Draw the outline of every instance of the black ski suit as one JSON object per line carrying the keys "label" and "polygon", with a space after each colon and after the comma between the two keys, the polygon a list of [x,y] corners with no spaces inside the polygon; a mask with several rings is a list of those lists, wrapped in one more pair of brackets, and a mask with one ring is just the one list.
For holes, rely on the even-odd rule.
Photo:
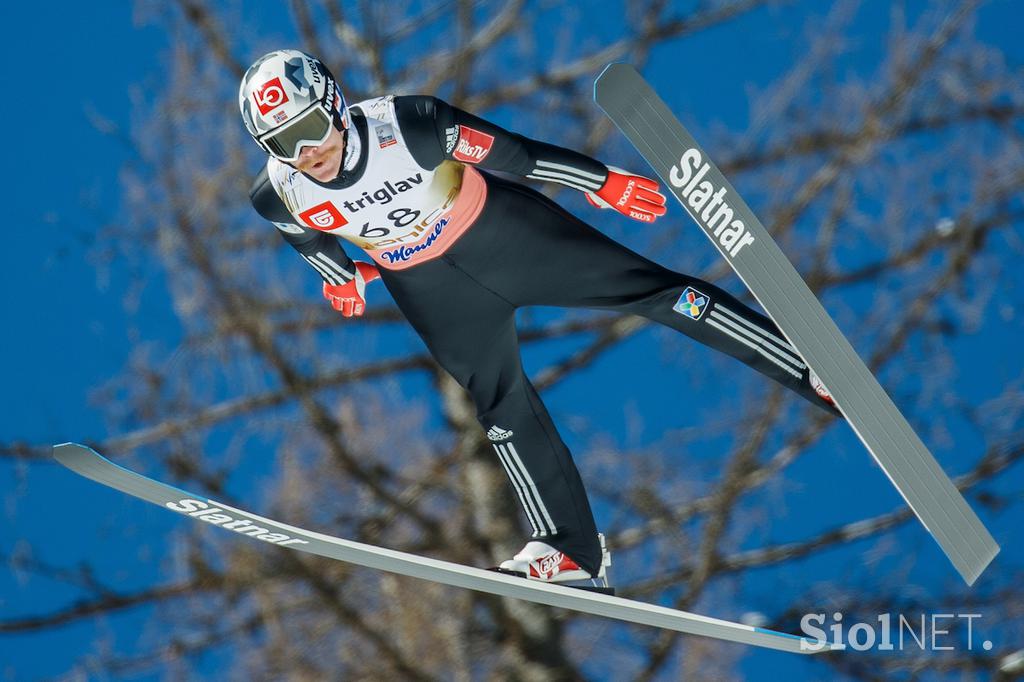
{"label": "black ski suit", "polygon": [[[576,152],[518,136],[432,97],[388,97],[354,106],[349,140],[359,136],[336,181],[322,184],[295,171],[267,166],[285,180],[270,181],[266,169],[257,179],[252,194],[254,207],[282,230],[282,235],[333,285],[350,279],[353,266],[329,230],[301,217],[325,205],[320,200],[339,191],[335,209],[353,226],[372,208],[385,209],[397,225],[411,208],[399,205],[402,193],[421,176],[453,162],[472,166],[480,202],[451,243],[444,243],[444,217],[425,222],[412,247],[366,245],[367,238],[382,234],[370,221],[353,237],[338,229],[336,234],[361,244],[378,264],[384,284],[436,360],[470,393],[483,426],[532,526],[533,535],[571,556],[583,569],[596,574],[601,556],[594,520],[583,483],[568,450],[521,364],[514,310],[529,305],[595,308],[639,315],[669,327],[736,358],[826,410],[837,413],[810,385],[809,369],[771,321],[712,284],[666,269],[605,236],[532,188],[476,169],[489,168],[562,183],[587,192],[599,188],[608,172],[603,164]],[[401,173],[409,182],[364,180],[375,157],[396,144],[387,134],[393,134],[422,171]],[[305,205],[296,199],[296,183],[309,190]],[[433,224],[435,239],[423,238]]]}

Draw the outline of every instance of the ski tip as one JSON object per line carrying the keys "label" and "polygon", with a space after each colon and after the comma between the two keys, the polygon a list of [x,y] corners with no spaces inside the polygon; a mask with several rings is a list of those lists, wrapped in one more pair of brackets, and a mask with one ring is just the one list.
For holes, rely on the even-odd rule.
{"label": "ski tip", "polygon": [[78,443],[70,442],[53,445],[52,452],[53,456],[59,463],[70,467],[73,462],[80,460],[83,456],[94,457],[101,457],[96,451],[89,447]]}
{"label": "ski tip", "polygon": [[630,64],[626,62],[612,62],[605,66],[601,73],[596,80],[599,81],[603,78],[625,73],[630,73],[630,75],[637,73],[636,69]]}
{"label": "ski tip", "polygon": [[91,452],[96,452],[91,448],[82,444],[69,441],[54,445],[52,448],[55,456],[59,453],[66,453],[81,450],[87,450]]}
{"label": "ski tip", "polygon": [[617,76],[628,74],[630,75],[637,74],[636,68],[626,62],[613,62],[606,65],[594,82],[594,96],[596,101],[598,94],[598,90],[603,81],[615,80]]}

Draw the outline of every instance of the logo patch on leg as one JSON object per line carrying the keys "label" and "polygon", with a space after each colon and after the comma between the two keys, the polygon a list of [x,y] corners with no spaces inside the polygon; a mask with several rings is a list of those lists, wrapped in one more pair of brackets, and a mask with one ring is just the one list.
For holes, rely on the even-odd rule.
{"label": "logo patch on leg", "polygon": [[691,287],[687,287],[673,307],[675,311],[694,320],[698,321],[710,302],[710,298]]}

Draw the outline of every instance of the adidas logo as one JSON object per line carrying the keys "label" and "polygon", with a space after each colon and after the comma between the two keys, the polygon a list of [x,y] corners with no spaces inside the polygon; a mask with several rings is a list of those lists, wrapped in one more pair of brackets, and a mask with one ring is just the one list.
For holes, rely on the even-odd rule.
{"label": "adidas logo", "polygon": [[496,426],[492,426],[487,432],[486,434],[490,441],[497,442],[507,440],[513,436],[513,431],[509,430],[506,430]]}
{"label": "adidas logo", "polygon": [[449,127],[445,129],[446,142],[445,151],[446,154],[450,154],[455,147],[459,136],[459,130],[457,126],[455,127]]}

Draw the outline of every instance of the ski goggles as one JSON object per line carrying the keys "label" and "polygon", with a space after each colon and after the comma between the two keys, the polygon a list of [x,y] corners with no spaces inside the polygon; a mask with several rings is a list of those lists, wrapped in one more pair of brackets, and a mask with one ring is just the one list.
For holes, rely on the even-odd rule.
{"label": "ski goggles", "polygon": [[320,102],[315,102],[307,109],[283,125],[257,137],[257,141],[271,154],[280,160],[290,162],[297,161],[304,146],[318,146],[324,143],[330,134],[333,123],[332,118]]}

